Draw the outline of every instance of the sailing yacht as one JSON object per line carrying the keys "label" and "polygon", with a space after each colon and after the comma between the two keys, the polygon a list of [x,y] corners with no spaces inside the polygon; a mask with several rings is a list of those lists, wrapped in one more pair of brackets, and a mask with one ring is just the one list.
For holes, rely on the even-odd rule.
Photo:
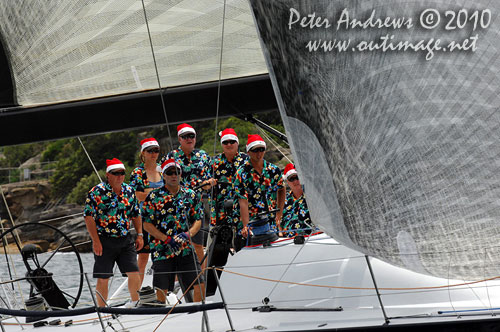
{"label": "sailing yacht", "polygon": [[[48,329],[67,323],[69,329],[147,331],[170,328],[178,330],[269,330],[273,331],[402,329],[498,330],[499,287],[499,250],[497,158],[498,124],[498,58],[496,48],[499,25],[495,20],[500,4],[489,1],[464,1],[459,5],[444,1],[294,1],[290,0],[210,1],[112,1],[103,2],[55,1],[0,2],[0,68],[1,146],[234,115],[240,116],[279,109],[307,196],[312,219],[324,233],[308,236],[302,244],[285,238],[266,246],[247,247],[228,259],[216,294],[200,306],[182,303],[183,311],[142,312],[106,310],[62,319],[50,311],[46,326],[37,327],[20,319],[23,312],[3,311],[0,324],[3,330]],[[378,26],[374,22],[404,18],[402,27]],[[335,25],[343,16],[346,10],[351,15],[346,25]],[[328,25],[311,22],[312,15]],[[338,40],[346,41],[350,48],[340,47]],[[314,41],[324,46],[311,49]],[[330,47],[324,41],[338,41]]]}

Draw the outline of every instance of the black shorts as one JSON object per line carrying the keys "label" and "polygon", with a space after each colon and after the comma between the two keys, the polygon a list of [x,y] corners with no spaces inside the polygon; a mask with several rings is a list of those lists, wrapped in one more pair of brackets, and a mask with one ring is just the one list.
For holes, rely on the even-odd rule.
{"label": "black shorts", "polygon": [[93,277],[96,278],[106,279],[112,276],[115,262],[118,266],[121,273],[124,274],[128,272],[135,272],[139,271],[137,263],[137,254],[133,237],[130,234],[124,237],[115,238],[109,237],[99,236],[103,248],[101,257],[94,254],[95,261],[93,271]]}
{"label": "black shorts", "polygon": [[[193,260],[193,250],[190,254],[183,256],[177,256],[163,260],[155,261],[153,264],[154,275],[153,273],[153,286],[164,290],[173,291],[174,289],[175,278],[176,274],[183,290],[187,289],[196,278],[201,271],[201,268],[198,259]],[[199,279],[200,283],[204,283],[203,275],[201,275]]]}
{"label": "black shorts", "polygon": [[203,245],[204,247],[207,245],[208,233],[210,221],[210,209],[207,198],[203,198],[202,200],[204,211],[204,216],[202,219],[202,224],[200,229],[197,234],[192,237],[191,238],[191,242],[195,244]]}

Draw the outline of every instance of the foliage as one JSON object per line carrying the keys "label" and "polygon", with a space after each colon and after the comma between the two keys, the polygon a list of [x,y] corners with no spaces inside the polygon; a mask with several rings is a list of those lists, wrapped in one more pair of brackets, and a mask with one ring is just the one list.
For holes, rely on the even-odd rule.
{"label": "foliage", "polygon": [[69,142],[65,139],[61,139],[56,141],[50,142],[42,153],[41,158],[41,162],[58,160],[59,159],[59,155],[62,151],[63,147]]}
{"label": "foliage", "polygon": [[[67,196],[82,178],[93,173],[94,169],[83,149],[80,143],[77,139],[71,139],[62,147],[54,174],[51,177],[50,181],[52,185],[52,193],[54,197]],[[138,146],[138,140],[137,133],[132,131],[126,132],[110,133],[102,135],[83,138],[82,141],[89,155],[97,170],[101,170],[105,169],[106,163],[106,159],[117,158],[123,162],[130,165],[134,164]]]}
{"label": "foliage", "polygon": [[3,155],[4,153],[6,163],[2,166],[11,167],[17,167],[32,157],[35,156],[44,150],[46,143],[33,143],[31,144],[27,144],[12,146],[8,146],[3,148]]}
{"label": "foliage", "polygon": [[[67,203],[75,203],[81,205],[83,205],[87,196],[88,191],[100,182],[95,171],[89,175],[83,176],[78,182],[76,186],[72,189],[67,198]],[[101,179],[105,179],[105,171],[101,170],[99,173]]]}

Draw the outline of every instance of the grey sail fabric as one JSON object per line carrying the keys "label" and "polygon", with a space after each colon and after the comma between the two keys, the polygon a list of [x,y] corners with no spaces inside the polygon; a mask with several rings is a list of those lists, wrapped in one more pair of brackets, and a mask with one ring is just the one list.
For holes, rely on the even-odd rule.
{"label": "grey sail fabric", "polygon": [[[500,3],[492,1],[398,1],[392,0],[350,1],[250,0],[281,112],[307,195],[312,216],[318,225],[343,244],[396,265],[436,276],[475,279],[500,275],[500,87],[499,21]],[[416,47],[396,50],[381,49],[383,40],[387,42],[409,41]],[[344,8],[349,13],[349,25],[354,17],[367,25],[336,26],[345,19]],[[328,41],[336,44],[320,44],[316,50],[306,47],[311,42]],[[402,27],[393,28],[391,18],[401,18]],[[432,19],[431,14],[440,15],[441,23],[435,27]],[[340,49],[338,42],[351,40],[348,49]],[[445,50],[432,48],[438,38]],[[445,29],[454,12],[455,17],[450,26],[456,29]],[[374,45],[368,50],[369,41],[379,43],[379,50]],[[484,20],[474,27],[474,16]],[[453,41],[463,49],[452,47]],[[415,46],[420,39],[422,48]]]}
{"label": "grey sail fabric", "polygon": [[[138,91],[185,85],[267,73],[265,62],[262,54],[248,3],[243,0],[215,1],[211,0],[110,0],[106,1],[86,0],[9,0],[0,2],[0,38],[3,42],[11,67],[14,82],[17,102],[24,106],[47,104],[121,94]],[[158,78],[152,53],[153,48],[155,56]],[[148,27],[151,33],[151,43],[148,32]]]}

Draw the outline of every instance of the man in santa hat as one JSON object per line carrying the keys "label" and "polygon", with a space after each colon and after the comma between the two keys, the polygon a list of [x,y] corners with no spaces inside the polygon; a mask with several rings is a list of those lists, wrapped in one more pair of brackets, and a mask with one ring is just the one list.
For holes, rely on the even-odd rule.
{"label": "man in santa hat", "polygon": [[183,289],[186,290],[191,284],[194,290],[193,301],[201,301],[204,291],[204,281],[200,265],[189,240],[199,232],[203,215],[202,205],[199,194],[188,188],[180,185],[182,173],[181,165],[173,159],[168,159],[162,163],[161,170],[165,184],[148,195],[144,203],[143,215],[144,219],[144,229],[155,239],[150,240],[154,272],[153,281],[153,286],[161,291],[156,293],[159,301],[165,302],[167,293],[174,291],[174,285],[176,274]]}
{"label": "man in santa hat", "polygon": [[[122,274],[128,275],[128,286],[132,302],[128,306],[135,306],[139,298],[137,292],[140,286],[140,280],[136,250],[140,250],[143,246],[142,223],[140,213],[140,208],[133,189],[128,185],[123,183],[125,175],[125,167],[119,159],[106,160],[106,180],[91,189],[87,196],[84,209],[84,217],[87,229],[91,237],[95,261],[92,277],[97,278],[96,293],[99,307],[105,306],[108,294],[108,280],[113,274],[113,267],[116,262]],[[131,220],[138,234],[135,242],[129,231]]]}
{"label": "man in santa hat", "polygon": [[237,170],[234,185],[240,208],[240,217],[243,237],[248,236],[248,224],[251,219],[255,218],[258,213],[267,212],[274,208],[272,198],[272,194],[277,192],[277,203],[276,224],[281,231],[280,223],[283,211],[286,192],[285,191],[281,170],[275,165],[264,160],[264,156],[266,151],[266,142],[258,135],[248,135],[248,139],[246,147],[250,160],[246,162]]}
{"label": "man in santa hat", "polygon": [[[177,126],[178,139],[180,147],[170,152],[166,156],[162,158],[161,163],[169,159],[173,159],[180,165],[182,170],[181,175],[181,186],[193,189],[201,195],[203,190],[207,191],[217,182],[211,176],[210,159],[209,155],[203,150],[195,149],[196,139],[196,131],[191,125],[184,123]],[[205,215],[202,219],[202,231],[198,232],[191,240],[195,248],[200,262],[203,259],[205,246],[207,241],[208,221],[209,217]]]}
{"label": "man in santa hat", "polygon": [[[235,192],[233,183],[237,169],[250,159],[246,153],[239,152],[239,139],[234,129],[228,127],[222,131],[219,134],[223,152],[212,158],[212,168],[214,179],[216,179],[217,183],[213,190],[213,196],[210,202],[211,208],[211,227],[221,226],[227,226],[231,227],[238,226],[234,224],[235,215],[232,206],[227,208],[224,203],[238,201]],[[227,263],[227,259],[233,243],[233,238],[225,239],[224,243],[221,242],[221,237],[212,236],[209,248],[209,266],[223,266]],[[212,273],[207,274],[207,296],[215,293],[216,287],[216,282]],[[218,227],[209,234],[215,235],[215,231],[219,231],[222,227]],[[222,271],[218,270],[217,272],[220,278]]]}
{"label": "man in santa hat", "polygon": [[281,224],[284,236],[287,237],[293,237],[300,234],[310,234],[313,229],[315,228],[310,219],[310,216],[302,186],[299,179],[298,173],[293,164],[289,163],[285,167],[283,176],[290,190],[287,194]]}

